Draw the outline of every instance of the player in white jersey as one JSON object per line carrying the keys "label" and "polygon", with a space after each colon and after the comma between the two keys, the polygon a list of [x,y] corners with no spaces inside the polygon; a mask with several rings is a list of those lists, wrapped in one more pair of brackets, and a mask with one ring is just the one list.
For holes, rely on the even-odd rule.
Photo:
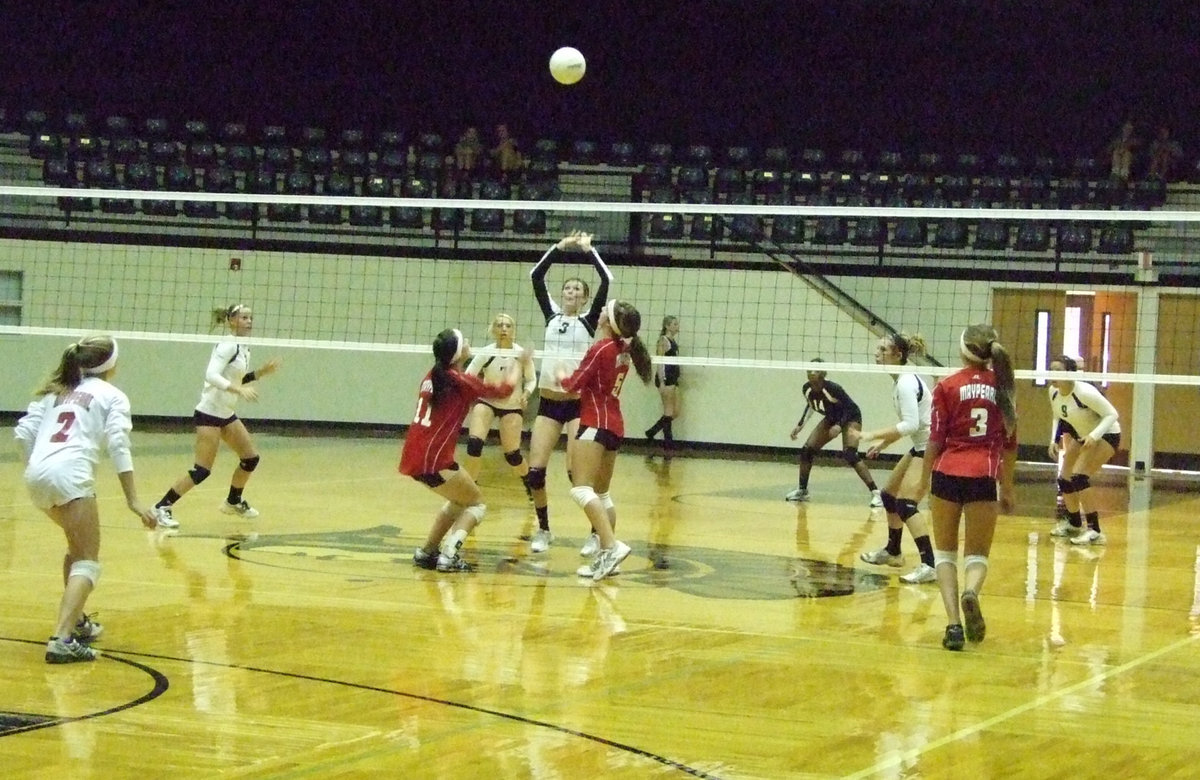
{"label": "player in white jersey", "polygon": [[[1084,381],[1058,380],[1049,382],[1049,398],[1053,416],[1052,434],[1048,452],[1053,459],[1058,460],[1061,448],[1060,472],[1057,481],[1068,513],[1051,532],[1052,536],[1069,538],[1073,544],[1106,544],[1106,538],[1100,529],[1098,512],[1093,502],[1090,479],[1114,454],[1120,443],[1120,429],[1117,410],[1097,388]],[[1051,371],[1074,371],[1079,368],[1075,358],[1063,355],[1050,362]],[[1085,519],[1088,527],[1082,527]]]}
{"label": "player in white jersey", "polygon": [[[498,419],[499,435],[505,458],[528,492],[527,476],[529,467],[520,450],[524,411],[529,398],[537,386],[537,375],[530,360],[523,367],[523,382],[515,387],[508,397],[501,399],[481,399],[473,406],[468,419],[468,446],[464,467],[474,480],[478,475],[484,442],[493,421]],[[480,377],[488,384],[499,385],[507,376],[511,365],[520,360],[521,346],[515,342],[515,321],[508,313],[497,313],[490,328],[494,341],[473,357],[466,369],[466,373]],[[510,350],[512,354],[502,355],[494,354],[494,350]]]}
{"label": "player in white jersey", "polygon": [[[923,458],[930,431],[932,397],[930,389],[918,374],[910,370],[904,370],[892,375],[895,382],[893,400],[899,421],[895,425],[864,433],[862,440],[878,442],[868,449],[867,458],[873,458],[892,443],[904,437],[910,437],[912,446],[895,465],[881,495],[888,522],[888,543],[883,549],[860,554],[862,561],[876,565],[902,566],[901,541],[904,525],[907,524],[920,554],[921,562],[914,570],[900,578],[904,582],[912,584],[936,582],[932,544],[927,523],[918,513],[918,504],[927,490],[922,479]],[[922,336],[897,333],[881,337],[875,352],[875,364],[905,366],[911,356],[925,353],[926,346]]]}
{"label": "player in white jersey", "polygon": [[[539,527],[530,544],[534,553],[547,550],[553,538],[549,525],[546,491],[546,469],[552,452],[565,428],[567,435],[566,463],[569,477],[580,413],[579,396],[564,390],[558,376],[572,374],[591,345],[613,276],[592,244],[592,235],[576,231],[557,242],[547,251],[530,272],[535,295],[546,321],[539,385],[539,408],[531,432],[527,482],[531,490]],[[545,277],[550,267],[568,251],[585,252],[600,278],[596,296],[591,298],[589,284],[577,277],[568,278],[563,284],[559,303],[550,297]],[[581,554],[594,556],[595,550],[586,545]]]}
{"label": "player in white jersey", "polygon": [[277,359],[271,359],[255,370],[250,370],[250,351],[243,341],[253,329],[253,312],[247,305],[237,304],[213,311],[213,326],[225,326],[231,334],[214,346],[206,370],[200,400],[193,414],[196,433],[193,468],[177,480],[156,505],[159,526],[174,528],[179,525],[173,514],[173,506],[180,498],[210,475],[220,444],[222,440],[238,454],[239,463],[233,474],[227,498],[221,505],[222,512],[248,518],[257,517],[259,513],[242,497],[243,489],[261,459],[246,426],[234,413],[238,400],[255,401],[258,397],[255,381],[275,372],[281,362]]}
{"label": "player in white jersey", "polygon": [[42,387],[15,429],[15,437],[22,447],[26,463],[24,479],[36,507],[48,515],[64,532],[69,548],[61,566],[65,585],[55,629],[48,643],[44,659],[51,664],[94,660],[98,653],[88,645],[103,630],[83,612],[87,599],[98,581],[101,569],[99,561],[100,532],[94,473],[101,450],[106,450],[115,468],[127,505],[149,529],[156,526],[154,511],[139,501],[135,485],[129,435],[132,425],[128,396],[109,382],[117,366],[118,348],[114,338],[103,335],[84,338],[66,349],[56,370]]}

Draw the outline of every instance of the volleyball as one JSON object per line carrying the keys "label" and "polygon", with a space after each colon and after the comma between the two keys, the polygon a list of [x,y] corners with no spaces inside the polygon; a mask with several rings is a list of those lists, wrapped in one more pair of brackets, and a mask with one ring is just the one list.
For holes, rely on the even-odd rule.
{"label": "volleyball", "polygon": [[552,77],[558,82],[565,85],[571,85],[582,79],[586,69],[586,62],[584,56],[577,49],[570,47],[563,47],[556,50],[549,59],[549,67]]}

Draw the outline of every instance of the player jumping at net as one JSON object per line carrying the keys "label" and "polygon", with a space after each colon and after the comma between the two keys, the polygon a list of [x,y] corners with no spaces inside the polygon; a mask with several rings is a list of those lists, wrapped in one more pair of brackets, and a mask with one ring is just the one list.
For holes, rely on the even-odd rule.
{"label": "player jumping at net", "polygon": [[445,572],[467,572],[474,568],[459,555],[467,535],[482,521],[486,510],[479,488],[470,474],[460,469],[455,459],[455,444],[467,414],[479,398],[501,399],[510,396],[524,371],[530,366],[532,354],[527,348],[518,360],[512,361],[499,384],[489,384],[463,370],[471,356],[469,342],[458,329],[447,329],[438,334],[433,343],[434,365],[421,381],[415,415],[405,435],[398,471],[425,485],[447,501],[437,514],[424,544],[414,552],[413,561],[417,567]]}
{"label": "player jumping at net", "polygon": [[625,431],[619,396],[631,363],[641,379],[648,385],[652,377],[652,363],[648,351],[638,335],[641,322],[640,312],[629,302],[613,300],[606,305],[598,323],[599,336],[571,375],[562,366],[558,370],[558,378],[564,388],[580,394],[581,415],[578,433],[573,487],[569,493],[584,511],[592,526],[596,549],[591,562],[577,570],[578,575],[598,580],[611,575],[630,552],[630,547],[615,537],[616,509],[609,492],[617,454]]}
{"label": "player jumping at net", "polygon": [[252,310],[244,304],[235,304],[212,312],[213,328],[223,326],[230,332],[213,349],[207,365],[199,402],[193,413],[196,434],[193,467],[176,481],[156,504],[158,524],[166,529],[180,526],[173,514],[173,507],[183,496],[210,476],[220,444],[223,440],[240,458],[232,476],[228,493],[220,508],[221,512],[253,519],[260,514],[243,497],[243,490],[260,461],[260,456],[244,423],[234,412],[238,400],[256,401],[259,396],[255,381],[276,372],[281,362],[273,358],[255,370],[250,370],[250,352],[244,341],[252,332],[254,319]]}
{"label": "player jumping at net", "polygon": [[[1057,462],[1061,445],[1062,454],[1058,485],[1066,506],[1067,514],[1050,533],[1055,537],[1067,538],[1075,545],[1104,545],[1107,539],[1101,531],[1090,479],[1114,454],[1120,443],[1120,429],[1117,410],[1094,385],[1080,380],[1058,380],[1049,382],[1049,400],[1054,417],[1051,442],[1047,451]],[[1074,358],[1064,355],[1054,359],[1048,367],[1054,371],[1076,371],[1079,365]],[[1086,518],[1087,528],[1082,527]]]}
{"label": "player jumping at net", "polygon": [[[498,420],[499,436],[505,460],[529,491],[527,478],[529,467],[520,450],[524,411],[530,396],[537,386],[537,376],[531,361],[523,364],[521,384],[515,386],[507,398],[480,400],[472,407],[468,420],[467,456],[463,465],[472,478],[477,480],[484,443],[493,420]],[[466,373],[481,378],[488,384],[499,384],[509,371],[511,364],[519,360],[517,355],[481,354],[474,355],[466,369]],[[514,341],[516,328],[514,319],[507,313],[498,313],[492,321],[491,330],[493,341],[485,350],[511,350],[519,353],[523,348]]]}
{"label": "player jumping at net", "polygon": [[89,336],[67,347],[56,370],[43,385],[15,428],[15,438],[22,446],[26,463],[24,478],[34,504],[64,531],[68,548],[61,565],[64,587],[54,631],[46,647],[45,660],[53,665],[94,660],[99,653],[87,644],[99,637],[103,629],[83,612],[87,600],[99,579],[101,568],[99,561],[100,529],[94,472],[101,448],[106,450],[114,465],[127,505],[148,529],[156,526],[155,512],[139,500],[135,485],[129,434],[132,428],[130,404],[126,395],[109,382],[117,369],[118,345],[110,336]]}
{"label": "player jumping at net", "polygon": [[[807,372],[808,381],[803,385],[802,392],[806,402],[805,411],[789,435],[793,441],[797,439],[810,413],[815,411],[821,418],[800,450],[798,487],[785,495],[787,501],[809,501],[808,482],[815,455],[826,444],[840,434],[843,446],[842,455],[847,464],[852,467],[871,493],[870,507],[884,506],[882,496],[858,450],[861,435],[862,411],[841,386],[826,379],[826,372],[811,370]],[[823,362],[819,357],[812,362]]]}
{"label": "player jumping at net", "polygon": [[[539,407],[530,435],[528,484],[532,492],[538,528],[531,541],[531,551],[537,553],[547,551],[553,539],[549,523],[546,483],[546,470],[552,452],[564,430],[567,434],[566,462],[568,477],[572,474],[576,432],[579,426],[580,408],[579,394],[564,389],[558,377],[560,373],[568,375],[579,365],[579,358],[590,348],[608,293],[612,274],[593,246],[591,234],[575,231],[552,246],[535,265],[530,273],[535,296],[546,321],[539,385]],[[560,303],[550,297],[545,280],[548,269],[568,252],[583,252],[595,269],[600,279],[595,296],[591,298],[589,284],[577,277],[567,278],[561,289]],[[580,555],[595,555],[594,542],[590,536]],[[591,305],[584,311],[590,297]]]}
{"label": "player jumping at net", "polygon": [[[936,580],[932,545],[927,524],[918,513],[918,504],[925,496],[926,488],[922,480],[922,462],[930,431],[931,393],[924,380],[914,371],[904,368],[891,375],[895,383],[893,401],[899,421],[893,426],[863,433],[862,441],[875,442],[867,451],[867,458],[874,458],[890,444],[904,437],[909,437],[912,446],[895,465],[881,494],[888,524],[888,542],[884,548],[859,555],[863,561],[874,565],[902,566],[901,542],[904,525],[908,526],[919,552],[921,563],[912,571],[900,577],[901,581],[910,584],[928,583]],[[910,356],[924,354],[925,342],[921,336],[896,333],[881,337],[875,352],[875,362],[880,365],[907,366]]]}

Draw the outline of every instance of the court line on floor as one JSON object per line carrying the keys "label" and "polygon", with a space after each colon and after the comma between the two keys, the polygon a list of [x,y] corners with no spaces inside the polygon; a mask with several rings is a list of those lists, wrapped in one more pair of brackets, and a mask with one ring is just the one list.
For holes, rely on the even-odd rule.
{"label": "court line on floor", "polygon": [[958,730],[889,759],[884,760],[852,774],[843,776],[845,780],[854,780],[873,776],[886,770],[898,768],[919,758],[924,754],[962,740],[1030,711],[1040,708],[1054,701],[1105,681],[1183,647],[1196,640],[1198,636],[1187,636],[1173,643],[1066,687],[1040,696],[1030,701],[970,726]]}

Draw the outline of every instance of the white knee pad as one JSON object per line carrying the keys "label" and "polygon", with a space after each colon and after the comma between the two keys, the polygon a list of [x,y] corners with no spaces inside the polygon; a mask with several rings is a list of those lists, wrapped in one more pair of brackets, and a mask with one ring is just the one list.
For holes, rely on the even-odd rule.
{"label": "white knee pad", "polygon": [[964,557],[964,571],[969,569],[973,566],[982,566],[985,572],[988,570],[989,560],[988,556],[972,554]]}
{"label": "white knee pad", "polygon": [[588,486],[577,486],[570,489],[569,493],[571,497],[580,507],[584,507],[592,501],[598,499],[598,496],[592,487]]}
{"label": "white knee pad", "polygon": [[70,566],[69,573],[69,577],[80,576],[87,578],[91,582],[93,587],[97,585],[101,571],[101,566],[99,562],[91,560],[80,560],[75,562]]}
{"label": "white knee pad", "polygon": [[933,553],[935,569],[942,564],[948,564],[952,566],[957,566],[957,560],[958,556],[957,551],[945,551],[935,549]]}
{"label": "white knee pad", "polygon": [[597,493],[596,496],[600,501],[605,510],[612,510],[615,506],[610,494],[611,493],[605,492],[603,493]]}
{"label": "white knee pad", "polygon": [[475,504],[465,507],[462,511],[474,518],[476,524],[482,523],[486,510],[486,505],[482,503]]}

